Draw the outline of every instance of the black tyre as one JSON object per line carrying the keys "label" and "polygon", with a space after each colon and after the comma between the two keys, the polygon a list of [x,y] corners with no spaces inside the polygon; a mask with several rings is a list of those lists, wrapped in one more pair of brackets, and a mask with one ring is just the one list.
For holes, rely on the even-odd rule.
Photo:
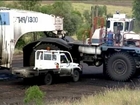
{"label": "black tyre", "polygon": [[73,71],[72,80],[75,82],[79,81],[80,77],[80,73],[79,70],[77,70],[77,69]]}
{"label": "black tyre", "polygon": [[47,85],[51,85],[53,82],[53,74],[51,73],[47,73],[44,77],[44,84]]}
{"label": "black tyre", "polygon": [[[52,44],[41,44],[35,48],[36,50],[39,49],[47,49],[45,48],[50,47],[50,50],[60,50],[58,47]],[[34,65],[35,61],[34,63],[35,58],[35,54],[34,50],[31,54],[30,59],[30,66],[34,66]]]}
{"label": "black tyre", "polygon": [[112,80],[121,81],[126,81],[130,79],[134,74],[134,73],[136,70],[136,65],[134,60],[133,57],[132,58],[129,54],[121,52],[120,52],[113,54],[108,60],[107,64],[107,68],[106,71],[108,75]]}

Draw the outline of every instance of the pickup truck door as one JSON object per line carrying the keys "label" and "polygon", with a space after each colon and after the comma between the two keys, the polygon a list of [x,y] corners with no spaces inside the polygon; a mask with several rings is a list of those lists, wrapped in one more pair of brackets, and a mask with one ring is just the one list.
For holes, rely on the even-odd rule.
{"label": "pickup truck door", "polygon": [[61,63],[60,64],[61,74],[69,74],[71,71],[71,66],[66,56],[65,55],[61,55],[60,58]]}

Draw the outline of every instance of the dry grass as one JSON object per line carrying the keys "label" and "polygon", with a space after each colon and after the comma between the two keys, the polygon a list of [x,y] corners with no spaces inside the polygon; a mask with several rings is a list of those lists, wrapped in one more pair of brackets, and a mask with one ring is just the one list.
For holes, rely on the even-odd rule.
{"label": "dry grass", "polygon": [[53,101],[53,103],[47,104],[45,105],[139,105],[140,103],[140,91],[138,90],[122,89],[118,90],[109,90],[104,93],[101,93],[94,96],[90,96],[86,97],[83,96],[80,101],[76,101],[76,100],[72,102],[66,101]]}
{"label": "dry grass", "polygon": [[[110,13],[112,14],[116,12],[116,11],[120,11],[122,13],[126,13],[129,17],[132,16],[132,0],[123,0],[125,1],[119,0],[114,0],[112,3],[112,0],[98,0],[90,2],[85,2],[83,1],[79,2],[71,1],[74,3],[72,3],[75,10],[77,10],[81,12],[82,14],[84,10],[90,10],[91,6],[94,4],[103,5],[103,4],[107,6],[108,15]],[[42,1],[42,5],[49,4],[53,3],[53,1],[49,1],[49,0],[47,1]],[[10,4],[14,1],[7,1],[4,3],[9,4]]]}
{"label": "dry grass", "polygon": [[[107,11],[109,15],[109,13],[113,14],[117,11],[120,11],[120,13],[126,13],[129,17],[132,16],[132,7],[124,6],[126,7],[122,6],[116,6],[110,5],[106,5],[107,7]],[[75,10],[80,11],[80,13],[83,13],[84,10],[90,10],[92,5],[92,4],[78,3],[72,3]]]}

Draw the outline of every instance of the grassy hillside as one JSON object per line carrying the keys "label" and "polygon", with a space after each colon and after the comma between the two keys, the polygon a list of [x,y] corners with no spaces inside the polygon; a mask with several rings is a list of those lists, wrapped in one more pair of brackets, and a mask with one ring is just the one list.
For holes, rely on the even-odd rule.
{"label": "grassy hillside", "polygon": [[[81,12],[81,13],[85,10],[90,10],[91,6],[94,5],[106,5],[107,7],[108,14],[112,13],[110,14],[112,14],[116,12],[116,11],[120,11],[120,13],[124,13],[128,15],[130,18],[132,15],[132,6],[133,0],[64,0],[67,1],[73,2],[72,3],[75,9]],[[49,1],[42,1],[42,4],[48,4],[53,3],[53,0]]]}
{"label": "grassy hillside", "polygon": [[[85,10],[90,10],[91,6],[94,5],[106,5],[107,7],[108,14],[110,13],[112,14],[116,12],[116,11],[120,11],[120,13],[125,13],[129,16],[133,15],[132,14],[132,6],[133,0],[64,0],[67,1],[72,2],[73,5],[75,9],[81,12],[81,13]],[[57,0],[49,0],[51,1],[47,0],[49,1],[42,1],[43,6],[45,4],[50,4],[54,2],[55,1]],[[12,3],[12,1],[4,1],[7,3]]]}
{"label": "grassy hillside", "polygon": [[[107,6],[107,10],[108,14],[111,13],[112,14],[116,12],[116,11],[120,11],[120,13],[124,13],[128,15],[128,16],[132,16],[132,7],[127,6],[123,7],[125,6],[119,6],[109,5],[105,5]],[[90,10],[90,9],[93,4],[81,3],[73,3],[74,8],[82,13],[84,10]]]}
{"label": "grassy hillside", "polygon": [[[100,4],[109,5],[122,6],[130,6],[131,8],[133,0],[64,0],[66,1],[70,1],[74,3],[81,3],[94,4]],[[42,3],[51,3],[57,0],[49,0],[47,1],[42,1]],[[60,0],[60,1],[61,1],[62,0]]]}

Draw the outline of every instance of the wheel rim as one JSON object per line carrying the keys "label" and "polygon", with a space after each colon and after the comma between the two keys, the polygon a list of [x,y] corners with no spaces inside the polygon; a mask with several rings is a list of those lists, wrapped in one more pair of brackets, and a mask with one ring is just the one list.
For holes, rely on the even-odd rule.
{"label": "wheel rim", "polygon": [[122,75],[126,73],[127,71],[127,65],[125,61],[120,59],[116,60],[115,60],[112,65],[112,68],[116,74]]}
{"label": "wheel rim", "polygon": [[45,84],[51,84],[52,80],[52,78],[51,74],[47,74],[45,77]]}
{"label": "wheel rim", "polygon": [[76,70],[75,69],[73,76],[74,81],[78,81],[79,79],[79,72]]}

